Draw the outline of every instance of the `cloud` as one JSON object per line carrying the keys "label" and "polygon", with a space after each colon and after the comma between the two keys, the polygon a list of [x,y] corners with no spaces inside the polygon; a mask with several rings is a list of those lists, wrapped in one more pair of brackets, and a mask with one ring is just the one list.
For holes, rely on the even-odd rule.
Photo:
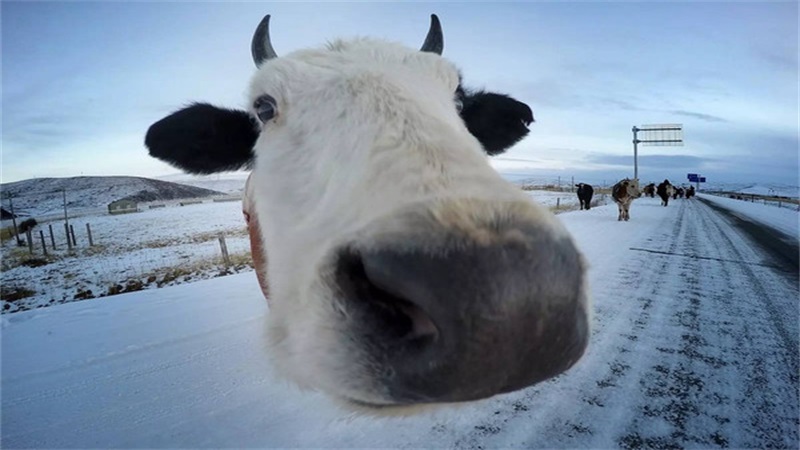
{"label": "cloud", "polygon": [[668,112],[675,115],[690,117],[702,120],[709,122],[718,122],[725,123],[729,121],[726,119],[708,114],[701,113],[681,110],[674,110]]}
{"label": "cloud", "polygon": [[[661,168],[682,168],[701,167],[706,164],[714,161],[714,159],[690,155],[638,155],[638,162],[640,167]],[[589,161],[594,163],[610,165],[629,166],[632,164],[632,155],[621,155],[593,154],[588,157]]]}

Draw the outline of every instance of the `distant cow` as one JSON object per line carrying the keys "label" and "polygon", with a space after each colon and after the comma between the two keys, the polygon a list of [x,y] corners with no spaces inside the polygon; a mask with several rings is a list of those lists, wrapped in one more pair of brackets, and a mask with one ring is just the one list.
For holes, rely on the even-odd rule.
{"label": "distant cow", "polygon": [[674,194],[674,189],[668,179],[665,179],[664,182],[660,183],[657,188],[656,191],[658,195],[662,200],[662,206],[668,206],[669,199]]}
{"label": "distant cow", "polygon": [[685,193],[684,189],[681,187],[674,187],[672,197],[673,199],[682,198],[684,197],[684,193]]}
{"label": "distant cow", "polygon": [[618,221],[629,221],[629,211],[630,205],[634,199],[641,196],[638,179],[631,179],[625,178],[614,185],[612,189],[612,197],[617,204],[619,210]]}
{"label": "distant cow", "polygon": [[690,186],[686,191],[685,195],[687,199],[691,198],[691,197],[695,196],[695,190],[694,186]]}
{"label": "distant cow", "polygon": [[593,194],[593,188],[591,185],[583,183],[579,183],[575,185],[578,189],[577,190],[577,194],[579,201],[581,210],[590,210],[591,202]]}
{"label": "distant cow", "polygon": [[656,188],[655,183],[650,183],[643,188],[643,191],[644,195],[653,198],[655,197]]}

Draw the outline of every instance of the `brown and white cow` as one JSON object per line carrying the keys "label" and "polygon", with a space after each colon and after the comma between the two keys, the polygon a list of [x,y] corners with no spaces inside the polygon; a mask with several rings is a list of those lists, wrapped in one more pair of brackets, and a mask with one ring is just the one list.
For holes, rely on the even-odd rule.
{"label": "brown and white cow", "polygon": [[650,183],[644,187],[643,190],[644,195],[648,197],[653,198],[655,197],[656,189],[656,187],[655,183]]}
{"label": "brown and white cow", "polygon": [[614,185],[612,189],[612,197],[617,205],[619,210],[618,221],[628,221],[630,217],[629,211],[632,201],[642,195],[639,186],[639,179],[633,179],[625,178]]}
{"label": "brown and white cow", "polygon": [[268,348],[279,372],[303,387],[318,389],[349,406],[387,413],[418,405],[469,401],[521,389],[564,372],[582,356],[589,339],[589,311],[584,258],[559,220],[492,169],[486,155],[502,152],[526,134],[532,115],[529,107],[504,95],[464,90],[458,69],[441,55],[443,40],[438,19],[434,16],[422,51],[386,41],[367,38],[344,40],[278,57],[269,40],[268,15],[257,28],[251,46],[257,69],[251,83],[247,112],[195,103],[151,125],[145,141],[152,155],[190,172],[203,174],[252,166],[248,192],[250,224],[257,229],[253,252],[262,266],[269,260],[263,287],[269,289]]}

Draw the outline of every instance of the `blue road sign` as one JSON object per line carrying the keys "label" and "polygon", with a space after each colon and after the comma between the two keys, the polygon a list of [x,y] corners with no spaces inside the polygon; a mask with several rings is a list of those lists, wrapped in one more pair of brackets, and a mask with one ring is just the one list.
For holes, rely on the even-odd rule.
{"label": "blue road sign", "polygon": [[687,178],[691,180],[693,178],[697,178],[698,176],[698,174],[690,173],[688,175],[687,173]]}
{"label": "blue road sign", "polygon": [[699,182],[704,183],[706,182],[706,178],[704,177],[699,177]]}
{"label": "blue road sign", "polygon": [[691,175],[695,175],[690,177],[689,176],[688,181],[693,182],[698,182],[698,176],[693,174]]}

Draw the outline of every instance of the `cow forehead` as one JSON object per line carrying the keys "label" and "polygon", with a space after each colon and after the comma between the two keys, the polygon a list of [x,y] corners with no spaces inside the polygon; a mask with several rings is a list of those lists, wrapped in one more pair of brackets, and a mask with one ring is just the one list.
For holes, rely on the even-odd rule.
{"label": "cow forehead", "polygon": [[301,50],[296,51],[275,59],[266,61],[253,76],[250,87],[250,103],[261,95],[268,94],[276,98],[281,97],[287,102],[292,92],[305,89],[317,89],[321,81],[341,77],[353,77],[370,73],[381,73],[401,78],[405,75],[412,75],[416,78],[423,77],[429,82],[449,92],[455,92],[460,80],[459,72],[455,65],[438,55],[432,53],[419,51],[393,42],[369,38],[358,38],[349,40],[336,40],[321,48]]}

